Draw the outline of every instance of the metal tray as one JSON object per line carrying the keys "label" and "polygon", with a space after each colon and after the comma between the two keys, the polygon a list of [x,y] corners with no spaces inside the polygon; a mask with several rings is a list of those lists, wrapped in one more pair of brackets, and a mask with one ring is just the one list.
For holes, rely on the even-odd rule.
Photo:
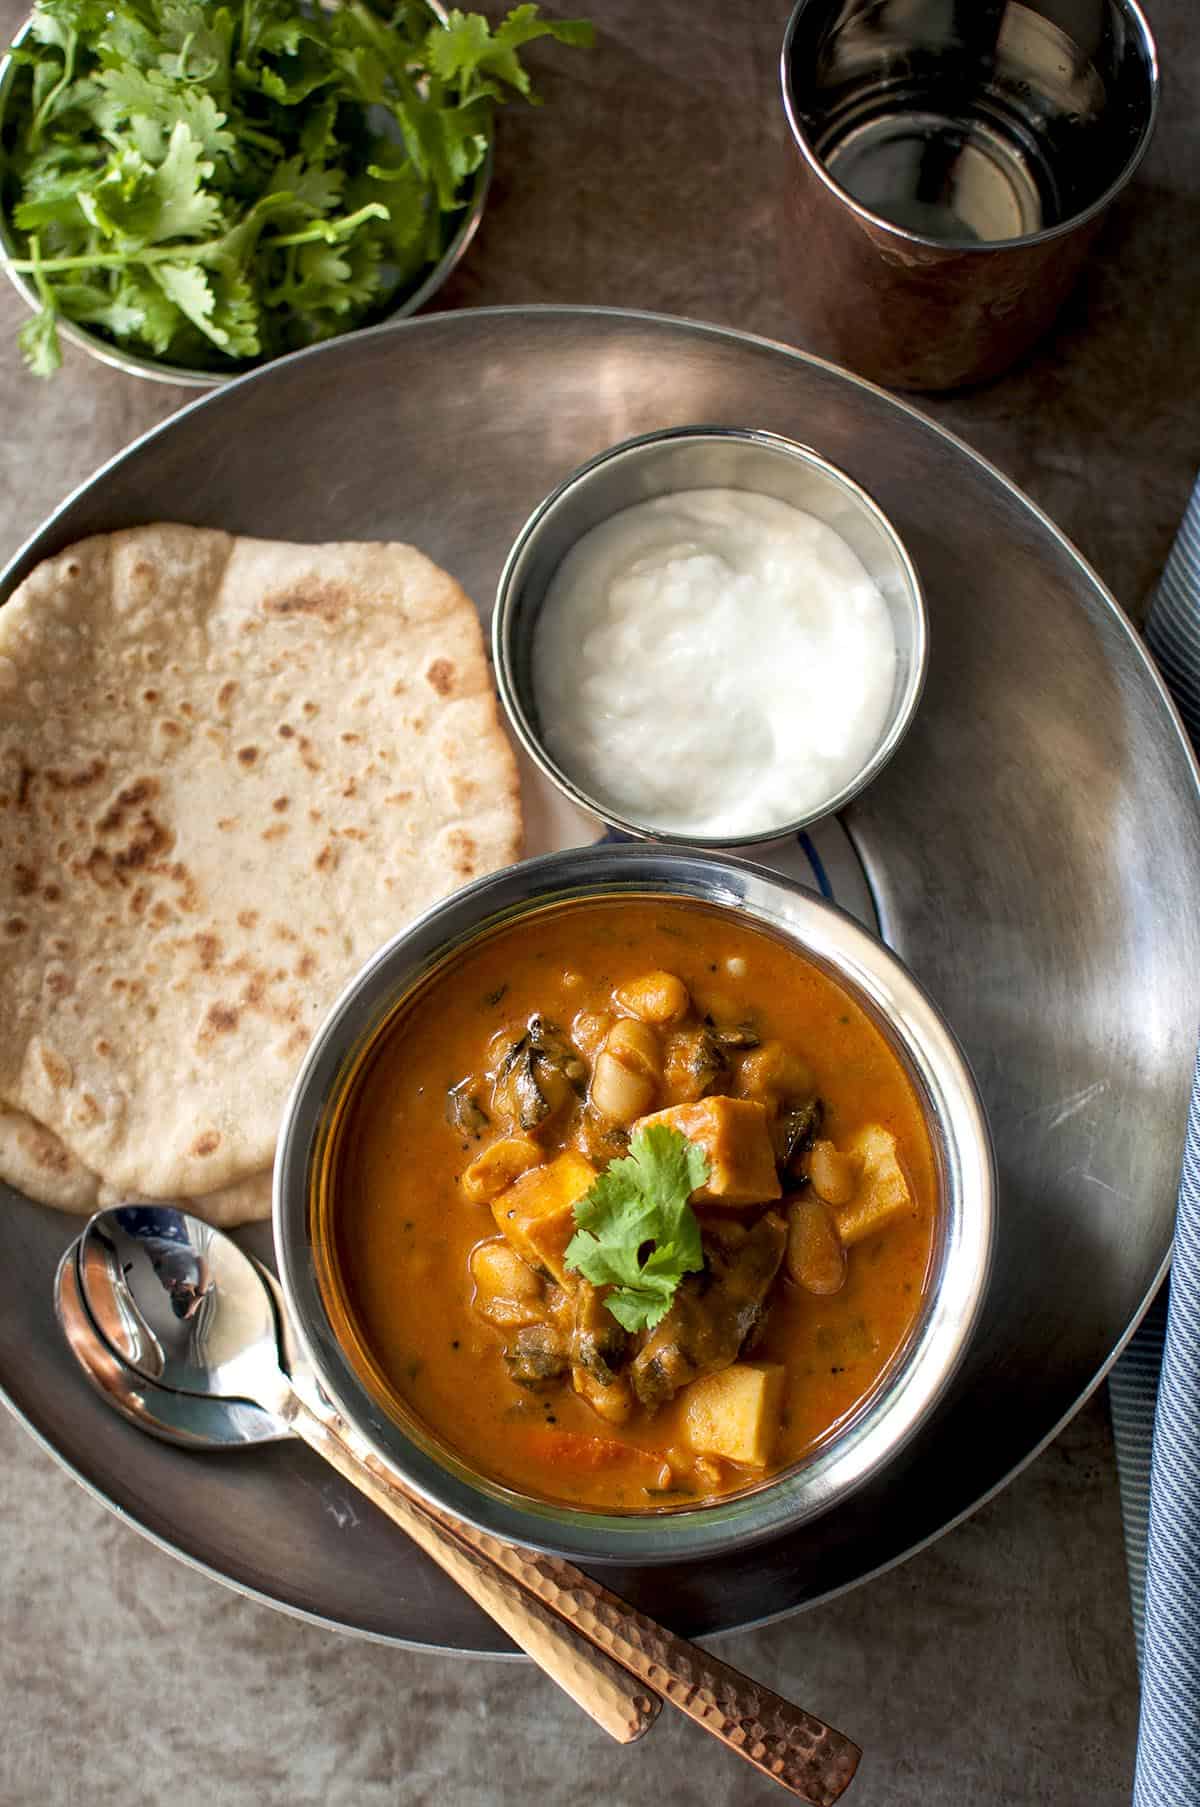
{"label": "metal tray", "polygon": [[[1179,724],[1134,633],[1103,586],[1046,518],[994,469],[913,409],[840,371],[775,345],[714,328],[632,313],[531,307],[440,315],[356,336],[265,369],[194,404],[107,465],[51,518],[0,578],[2,598],[38,560],[85,534],[163,518],[293,539],[411,538],[488,603],[505,552],[528,511],[566,471],[617,439],[697,421],[767,428],[807,441],[863,483],[895,521],[921,572],[931,605],[932,657],[924,703],[899,755],[843,820],[777,856],[869,918],[939,999],[972,1059],[991,1115],[1002,1175],[998,1260],[984,1320],[964,1369],[940,1411],[887,1476],[797,1534],[731,1562],[606,1574],[615,1587],[681,1630],[698,1635],[766,1620],[856,1584],[944,1531],[1010,1478],[1076,1409],[1110,1363],[1161,1277],[1168,1253],[1200,1003],[1200,788]],[[1,1202],[11,1250],[0,1274],[0,1383],[32,1431],[111,1508],[180,1556],[262,1599],[340,1627],[411,1644],[490,1652],[507,1648],[497,1631],[423,1558],[299,1445],[204,1458],[155,1444],[107,1413],[74,1368],[52,1320],[52,1284],[58,1257],[79,1223],[10,1194]],[[590,838],[594,831],[530,785],[533,848]],[[269,1251],[266,1225],[249,1245]]]}

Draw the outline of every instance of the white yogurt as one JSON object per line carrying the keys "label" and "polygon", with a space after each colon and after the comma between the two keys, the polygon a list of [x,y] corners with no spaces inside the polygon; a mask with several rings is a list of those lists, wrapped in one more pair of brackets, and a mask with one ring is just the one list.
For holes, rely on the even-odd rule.
{"label": "white yogurt", "polygon": [[858,557],[833,529],[787,503],[743,491],[709,489],[683,492],[631,506],[589,532],[572,548],[552,580],[537,624],[533,648],[533,678],[543,738],[551,757],[598,805],[642,825],[700,838],[752,837],[801,818],[835,796],[861,770],[881,738],[893,694],[896,646],[886,603]]}

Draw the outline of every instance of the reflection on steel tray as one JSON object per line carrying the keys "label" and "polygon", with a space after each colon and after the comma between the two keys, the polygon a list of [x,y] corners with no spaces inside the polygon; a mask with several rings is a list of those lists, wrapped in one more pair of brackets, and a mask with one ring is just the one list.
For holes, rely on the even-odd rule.
{"label": "reflection on steel tray", "polygon": [[[1001,1178],[996,1271],[981,1330],[951,1395],[887,1477],[795,1535],[727,1562],[605,1574],[609,1584],[683,1632],[704,1633],[763,1620],[852,1585],[944,1530],[1024,1464],[1096,1383],[1155,1287],[1167,1259],[1200,999],[1200,921],[1187,905],[1200,881],[1200,788],[1177,721],[1134,634],[1094,576],[1048,521],[993,469],[913,409],[829,366],[732,332],[630,313],[533,307],[449,314],[363,334],[281,363],[195,404],[116,459],[45,525],[4,574],[3,595],[42,557],[81,536],[158,517],[283,538],[409,538],[488,602],[510,541],[537,501],[572,467],[623,436],[699,421],[760,427],[805,440],[861,482],[892,518],[919,567],[930,605],[932,655],[925,699],[909,738],[881,778],[836,825],[767,853],[871,919],[940,1003],[971,1058],[992,1120]],[[199,1487],[195,1456],[145,1440],[92,1397],[53,1325],[53,1273],[78,1223],[10,1196],[3,1203],[15,1247],[0,1283],[0,1384],[33,1429],[102,1499],[181,1555],[267,1600],[341,1626],[420,1645],[498,1650],[499,1634],[379,1518],[349,1510],[303,1449],[279,1445],[207,1464]],[[527,774],[531,852],[598,833]],[[267,1253],[265,1225],[247,1240]]]}

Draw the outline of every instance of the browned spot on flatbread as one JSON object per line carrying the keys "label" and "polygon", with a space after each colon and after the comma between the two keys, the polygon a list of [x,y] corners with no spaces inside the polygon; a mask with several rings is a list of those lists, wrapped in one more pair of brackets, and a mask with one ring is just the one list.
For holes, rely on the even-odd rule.
{"label": "browned spot on flatbread", "polygon": [[285,822],[279,822],[262,831],[261,838],[264,842],[274,842],[286,836],[289,832],[289,825]]}
{"label": "browned spot on flatbread", "polygon": [[105,1059],[110,1058],[113,1052],[112,1044],[102,1036],[96,1039],[93,1044],[95,1053],[100,1057]]}
{"label": "browned spot on flatbread", "polygon": [[319,872],[330,871],[335,868],[338,861],[338,851],[331,843],[326,843],[317,856],[314,862],[315,869]]}
{"label": "browned spot on flatbread", "polygon": [[4,935],[15,940],[25,934],[29,927],[28,920],[16,914],[6,919],[3,925]]}
{"label": "browned spot on flatbread", "polygon": [[210,972],[216,965],[223,950],[223,944],[216,934],[209,932],[201,932],[192,937],[201,969]]}
{"label": "browned spot on flatbread", "polygon": [[148,705],[152,706],[158,703],[161,699],[161,694],[159,690],[153,687],[148,687],[142,691],[142,700]]}
{"label": "browned spot on flatbread", "polygon": [[240,764],[248,768],[256,764],[260,756],[258,748],[253,745],[247,745],[238,749],[236,756]]}
{"label": "browned spot on flatbread", "polygon": [[228,832],[237,827],[240,818],[235,816],[218,818],[217,823],[218,829],[224,832]]}
{"label": "browned spot on flatbread", "polygon": [[277,733],[280,738],[290,739],[295,736],[295,730],[289,723],[284,722],[277,728]]}
{"label": "browned spot on flatbread", "polygon": [[41,1044],[38,1049],[38,1058],[44,1077],[53,1089],[62,1090],[70,1086],[73,1076],[72,1068],[68,1062],[45,1044]]}
{"label": "browned spot on flatbread", "polygon": [[219,1133],[214,1130],[208,1130],[201,1133],[192,1144],[189,1151],[193,1156],[202,1158],[214,1154],[220,1146],[221,1138]]}
{"label": "browned spot on flatbread", "polygon": [[216,700],[218,708],[227,709],[235,696],[238,686],[236,680],[228,679],[223,682],[218,690]]}
{"label": "browned spot on flatbread", "polygon": [[131,592],[137,600],[146,600],[154,595],[157,585],[157,573],[154,565],[144,560],[138,560],[131,568],[129,580]]}
{"label": "browned spot on flatbread", "polygon": [[207,1010],[202,1021],[200,1036],[201,1041],[211,1040],[216,1034],[229,1033],[236,1029],[239,1021],[239,1012],[229,1004],[213,1003]]}
{"label": "browned spot on flatbread", "polygon": [[136,915],[144,914],[150,899],[149,889],[143,885],[138,885],[132,893],[129,899],[129,907],[132,913]]}
{"label": "browned spot on flatbread", "polygon": [[345,731],[340,734],[340,739],[343,743],[350,744],[358,744],[362,737],[352,731]]}
{"label": "browned spot on flatbread", "polygon": [[251,909],[241,909],[236,916],[239,926],[247,930],[251,930],[257,925],[259,918],[259,911]]}
{"label": "browned spot on flatbread", "polygon": [[353,593],[344,585],[335,581],[313,577],[289,590],[277,592],[264,598],[261,606],[263,613],[281,618],[303,616],[318,619],[328,625],[335,624],[353,603]]}
{"label": "browned spot on flatbread", "polygon": [[433,661],[425,673],[425,680],[437,694],[443,697],[453,695],[456,672],[453,662],[445,658],[438,658]]}
{"label": "browned spot on flatbread", "polygon": [[401,790],[389,794],[384,798],[384,802],[389,805],[399,806],[407,803],[412,800],[413,794],[411,790]]}
{"label": "browned spot on flatbread", "polygon": [[61,901],[62,895],[61,889],[56,883],[50,882],[42,887],[41,895],[44,901],[51,904]]}
{"label": "browned spot on flatbread", "polygon": [[396,697],[403,695],[406,691],[408,687],[406,682],[402,679],[398,679],[393,683],[391,694]]}
{"label": "browned spot on flatbread", "polygon": [[12,878],[14,893],[19,897],[25,897],[30,895],[37,889],[37,874],[34,869],[18,862],[12,869]]}
{"label": "browned spot on flatbread", "polygon": [[465,829],[457,828],[450,831],[447,837],[447,846],[452,856],[453,870],[457,876],[465,879],[475,875],[478,856],[478,848],[474,839]]}
{"label": "browned spot on flatbread", "polygon": [[[103,778],[108,770],[107,763],[101,756],[96,755],[74,770],[66,770],[60,767],[47,767],[44,774],[47,784],[54,790],[60,792],[72,792],[86,789]],[[36,774],[22,762],[21,776],[18,788],[18,805],[22,804],[27,796],[29,783]]]}
{"label": "browned spot on flatbread", "polygon": [[71,1171],[72,1159],[64,1144],[38,1133],[26,1138],[26,1147],[35,1165],[49,1173],[67,1174]]}
{"label": "browned spot on flatbread", "polygon": [[73,1120],[82,1127],[91,1127],[101,1120],[102,1114],[96,1099],[92,1093],[85,1091],[79,1096],[71,1113]]}
{"label": "browned spot on flatbread", "polygon": [[341,794],[343,798],[351,800],[357,797],[358,791],[357,782],[352,776],[343,788]]}
{"label": "browned spot on flatbread", "polygon": [[314,701],[310,700],[306,700],[302,705],[303,712],[306,716],[313,717],[319,713],[319,705]]}
{"label": "browned spot on flatbread", "polygon": [[310,950],[304,950],[294,968],[295,977],[306,980],[316,970],[317,960]]}
{"label": "browned spot on flatbread", "polygon": [[69,972],[64,966],[51,965],[46,968],[43,981],[47,993],[54,997],[68,996],[73,989],[73,981]]}
{"label": "browned spot on flatbread", "polygon": [[299,737],[298,744],[302,762],[310,772],[317,773],[322,769],[320,763],[316,758],[312,748],[312,742],[304,735]]}

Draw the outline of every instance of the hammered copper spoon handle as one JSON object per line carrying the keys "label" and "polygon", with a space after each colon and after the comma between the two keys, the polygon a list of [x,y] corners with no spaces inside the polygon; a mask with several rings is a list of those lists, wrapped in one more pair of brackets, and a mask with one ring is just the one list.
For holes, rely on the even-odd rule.
{"label": "hammered copper spoon handle", "polygon": [[[462,1550],[512,1580],[531,1606],[541,1604],[644,1685],[653,1701],[662,1696],[757,1769],[813,1807],[832,1807],[853,1779],[862,1751],[845,1735],[644,1615],[568,1562],[510,1544],[416,1498],[365,1446],[345,1420],[322,1399],[311,1415],[354,1462],[374,1479],[383,1505],[388,1494],[399,1497],[409,1511]],[[567,1689],[598,1720],[599,1714],[579,1692]]]}
{"label": "hammered copper spoon handle", "polygon": [[390,1518],[488,1614],[526,1654],[604,1730],[619,1743],[633,1743],[650,1728],[662,1707],[658,1695],[606,1652],[600,1640],[570,1616],[558,1612],[517,1576],[502,1570],[493,1557],[457,1534],[457,1522],[434,1514],[396,1482],[382,1466],[359,1451],[353,1439],[341,1435],[344,1421],[313,1410],[290,1388],[271,1407],[282,1421]]}
{"label": "hammered copper spoon handle", "polygon": [[855,1775],[862,1751],[840,1732],[655,1622],[567,1562],[514,1546],[479,1530],[458,1525],[459,1534],[539,1600],[573,1624],[631,1673],[763,1773],[814,1807],[829,1807],[840,1798]]}

